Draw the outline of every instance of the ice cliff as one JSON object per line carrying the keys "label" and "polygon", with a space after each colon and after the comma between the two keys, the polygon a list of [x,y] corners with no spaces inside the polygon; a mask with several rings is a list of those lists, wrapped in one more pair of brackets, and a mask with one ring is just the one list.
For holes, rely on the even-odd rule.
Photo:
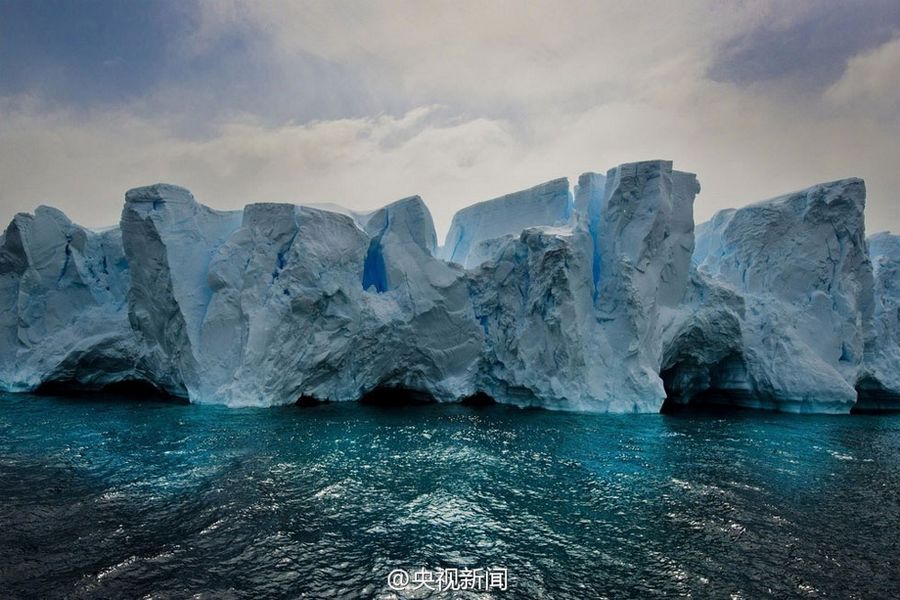
{"label": "ice cliff", "polygon": [[440,249],[439,258],[458,263],[468,268],[476,266],[491,258],[500,244],[531,226],[554,225],[566,225],[572,212],[572,202],[567,178],[559,178],[529,189],[472,205],[457,212],[454,216],[444,246]]}
{"label": "ice cliff", "polygon": [[864,368],[857,386],[859,397],[857,408],[866,411],[874,411],[899,408],[900,401],[896,394],[900,388],[900,236],[880,233],[869,238],[869,251],[873,266],[875,292],[873,326],[866,344]]}
{"label": "ice cliff", "polygon": [[[664,377],[671,389],[670,398],[683,403],[703,393],[738,404],[797,412],[847,412],[857,401],[856,387],[864,369],[865,340],[872,325],[874,300],[873,275],[864,233],[865,186],[858,178],[829,183],[736,210],[725,210],[698,228],[695,253],[694,304],[704,310],[718,313],[705,322],[689,316],[680,325],[704,341],[687,338],[664,365]],[[708,299],[715,292],[735,295],[730,301]]]}
{"label": "ice cliff", "polygon": [[185,188],[161,184],[128,191],[119,227],[96,232],[77,225],[57,210],[44,207],[15,217],[0,239],[0,387],[17,392],[58,387],[97,389],[125,382],[142,382],[193,402],[272,406],[304,400],[353,400],[379,391],[404,390],[442,401],[490,397],[500,402],[573,410],[647,412],[710,402],[798,412],[842,412],[900,408],[900,239],[885,233],[864,239],[864,182],[849,178],[723,213],[694,229],[693,200],[701,188],[694,175],[673,170],[669,161],[647,161],[582,175],[572,191],[566,178],[465,208],[456,214],[444,245],[439,248],[430,213],[420,197],[405,198],[369,214],[332,207],[261,203],[230,212],[215,211],[197,202]]}

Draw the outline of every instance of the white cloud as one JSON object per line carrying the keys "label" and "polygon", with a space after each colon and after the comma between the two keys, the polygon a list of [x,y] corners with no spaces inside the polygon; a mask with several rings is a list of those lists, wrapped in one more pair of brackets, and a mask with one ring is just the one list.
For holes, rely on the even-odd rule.
{"label": "white cloud", "polygon": [[[845,76],[829,93],[828,101],[709,81],[704,74],[720,43],[762,23],[793,18],[782,2],[747,2],[737,8],[712,1],[606,3],[581,2],[485,3],[210,3],[198,33],[185,43],[185,52],[198,52],[235,28],[246,28],[261,39],[279,73],[289,76],[297,56],[310,53],[367,77],[365,92],[382,107],[370,116],[305,122],[275,122],[265,114],[233,114],[225,121],[208,123],[202,139],[183,131],[185,119],[203,121],[202,103],[192,105],[190,113],[152,117],[128,108],[88,114],[0,104],[0,219],[43,202],[59,206],[75,219],[91,226],[116,222],[125,189],[162,180],[190,187],[200,201],[217,208],[236,208],[252,201],[331,202],[369,210],[409,194],[423,195],[442,233],[454,212],[465,205],[554,178],[605,169],[622,162],[652,158],[674,158],[677,168],[698,172],[703,189],[696,205],[698,220],[708,218],[715,209],[734,206],[847,175],[866,177],[870,194],[869,221],[874,229],[900,228],[899,182],[900,126],[895,119],[877,119],[841,86],[858,77],[871,97],[886,92],[879,77],[892,67],[878,52],[852,61]],[[274,78],[266,91],[289,105],[294,97]],[[323,98],[358,93],[354,89],[326,89]],[[159,89],[177,105],[184,90]]]}
{"label": "white cloud", "polygon": [[882,45],[869,52],[851,59],[842,78],[827,90],[826,98],[835,105],[842,108],[853,107],[861,111],[872,112],[894,118],[900,118],[900,35],[889,42]]}
{"label": "white cloud", "polygon": [[503,170],[516,163],[517,144],[503,122],[485,119],[452,121],[433,117],[441,111],[434,107],[422,107],[403,116],[336,120],[271,128],[249,123],[228,124],[206,140],[183,138],[165,124],[122,114],[104,114],[85,121],[67,113],[47,114],[20,113],[7,116],[0,125],[0,175],[3,218],[43,203],[58,206],[77,220],[88,225],[101,225],[116,221],[125,189],[158,181],[174,182],[190,188],[201,201],[217,208],[236,208],[254,201],[333,202],[357,209],[372,209],[409,194],[433,195],[432,207],[441,225],[446,225],[457,207],[480,199],[479,190],[506,180]]}
{"label": "white cloud", "polygon": [[541,110],[548,105],[589,105],[612,98],[631,97],[685,78],[697,79],[714,56],[714,49],[723,41],[772,17],[772,5],[786,6],[783,2],[758,0],[727,7],[713,0],[606,2],[575,0],[498,1],[462,0],[454,2],[428,2],[409,0],[388,3],[263,1],[250,3],[208,1],[198,39],[209,40],[237,28],[270,38],[272,53],[285,65],[312,54],[337,64],[365,65],[378,96],[410,99],[414,105],[438,102],[490,111],[518,108],[527,111]]}

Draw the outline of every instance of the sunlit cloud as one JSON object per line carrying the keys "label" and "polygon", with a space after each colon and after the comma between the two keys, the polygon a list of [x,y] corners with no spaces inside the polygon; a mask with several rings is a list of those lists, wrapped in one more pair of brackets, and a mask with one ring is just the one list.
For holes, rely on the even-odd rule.
{"label": "sunlit cloud", "polygon": [[[11,76],[0,90],[0,218],[50,202],[89,226],[116,222],[126,188],[162,180],[190,187],[201,201],[218,208],[235,208],[254,201],[333,202],[364,211],[413,193],[424,196],[442,233],[455,211],[468,204],[554,178],[604,170],[625,161],[664,157],[699,175],[703,188],[695,206],[699,221],[726,206],[739,205],[825,180],[858,175],[868,180],[870,229],[900,228],[898,205],[900,140],[898,54],[891,27],[900,27],[893,4],[873,0],[863,20],[879,22],[870,32],[851,23],[855,38],[852,45],[822,38],[847,10],[827,4],[765,1],[726,5],[716,2],[508,2],[486,3],[201,2],[177,5],[178,26],[160,4],[145,31],[157,32],[154,67],[147,67],[118,41],[140,35],[136,30],[102,38],[104,52],[58,58],[67,44],[37,52],[27,40],[1,42]],[[815,66],[804,63],[804,53],[771,42],[780,36],[804,36],[826,46]],[[64,73],[53,85],[40,83],[39,73]],[[110,94],[119,76],[123,83],[134,93]],[[130,21],[118,13],[114,24],[128,29]],[[100,9],[84,17],[104,23]]]}

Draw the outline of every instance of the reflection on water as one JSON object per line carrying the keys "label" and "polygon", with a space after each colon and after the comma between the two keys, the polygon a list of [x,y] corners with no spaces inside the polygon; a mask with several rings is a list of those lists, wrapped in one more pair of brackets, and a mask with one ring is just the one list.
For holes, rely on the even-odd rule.
{"label": "reflection on water", "polygon": [[0,587],[4,596],[88,598],[207,595],[211,597],[393,597],[385,579],[392,568],[508,567],[511,598],[795,597],[891,597],[900,586],[900,417],[827,417],[760,414],[606,416],[523,410],[498,406],[477,407],[429,405],[385,408],[360,404],[240,410],[171,404],[1,396],[0,427]]}

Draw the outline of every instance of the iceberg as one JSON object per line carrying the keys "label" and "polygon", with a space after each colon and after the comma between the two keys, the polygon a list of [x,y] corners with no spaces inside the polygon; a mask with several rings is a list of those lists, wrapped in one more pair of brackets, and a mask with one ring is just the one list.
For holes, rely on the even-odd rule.
{"label": "iceberg", "polygon": [[[564,409],[621,412],[658,412],[666,396],[658,374],[662,343],[659,331],[664,313],[682,300],[692,253],[693,199],[700,188],[694,175],[673,171],[671,161],[650,161],[619,166],[602,177],[583,177],[577,191],[579,208],[570,226],[533,226],[506,242],[492,260],[473,271],[475,307],[487,339],[481,387],[489,394],[520,403]],[[583,183],[589,178],[596,185],[589,190]]]}
{"label": "iceberg", "polygon": [[445,260],[458,263],[468,268],[479,265],[492,256],[497,249],[497,243],[506,237],[514,237],[528,227],[546,225],[564,225],[569,221],[573,208],[568,179],[560,178],[539,185],[532,188],[475,204],[458,211],[454,216],[444,245],[440,250],[439,256]]}
{"label": "iceberg", "polygon": [[859,396],[856,409],[862,411],[900,410],[900,236],[883,232],[872,236],[868,240],[869,253],[873,264],[874,286],[874,311],[873,326],[867,339],[863,371],[857,385]]}
{"label": "iceberg", "polygon": [[376,398],[401,392],[446,402],[488,398],[511,404],[577,411],[652,412],[713,403],[795,412],[843,412],[900,408],[900,238],[887,234],[864,237],[865,185],[859,178],[831,182],[738,209],[722,211],[694,230],[693,203],[701,188],[695,175],[675,170],[671,161],[651,160],[581,175],[573,190],[565,177],[463,209],[457,213],[441,247],[425,201],[413,195],[366,214],[335,206],[256,203],[237,211],[216,211],[198,202],[186,189],[163,183],[127,191],[119,226],[97,232],[77,225],[52,207],[14,217],[0,239],[0,389],[15,391],[68,388],[93,390],[138,382],[191,402],[251,406]]}
{"label": "iceberg", "polygon": [[121,231],[117,228],[95,232],[73,224],[61,211],[41,205],[33,214],[17,214],[0,238],[0,370],[1,387],[8,391],[30,391],[48,382],[100,386],[142,377],[137,374],[140,351],[129,323],[127,295],[131,286],[127,259],[123,251]]}
{"label": "iceberg", "polygon": [[[689,316],[682,326],[696,329],[683,340],[690,348],[675,350],[686,357],[669,359],[664,369],[676,403],[686,403],[699,394],[744,406],[770,408],[792,412],[848,412],[857,400],[856,386],[864,366],[864,347],[873,316],[873,273],[866,245],[864,223],[865,187],[861,179],[849,179],[828,183],[735,210],[724,210],[698,228],[693,261],[697,269],[694,295],[702,311],[719,311],[704,324]],[[732,301],[707,301],[713,289],[733,296]],[[706,356],[697,356],[699,348],[707,347]]]}

